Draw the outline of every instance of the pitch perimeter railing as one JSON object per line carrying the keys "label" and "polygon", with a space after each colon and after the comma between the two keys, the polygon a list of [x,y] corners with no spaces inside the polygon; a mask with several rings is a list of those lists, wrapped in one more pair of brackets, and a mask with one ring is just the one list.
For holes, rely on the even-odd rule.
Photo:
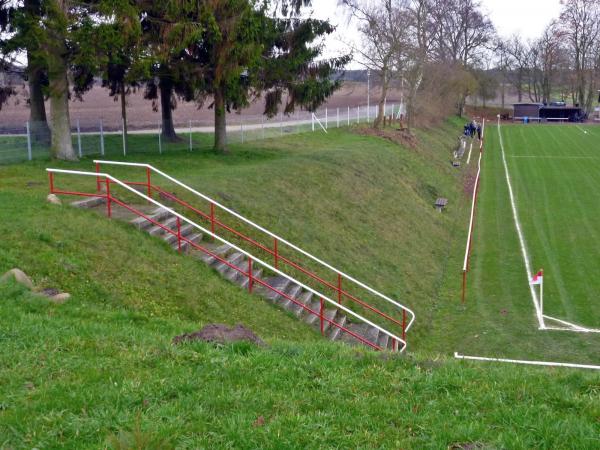
{"label": "pitch perimeter railing", "polygon": [[[167,233],[176,236],[180,251],[183,243],[214,258],[244,276],[248,278],[248,289],[251,293],[255,285],[259,285],[290,301],[310,314],[317,316],[321,323],[321,331],[323,332],[325,322],[356,339],[360,342],[376,350],[385,350],[379,345],[377,336],[373,341],[351,330],[347,326],[327,317],[324,311],[324,303],[327,303],[342,311],[355,320],[365,324],[388,336],[392,343],[392,350],[403,352],[407,345],[405,338],[396,335],[302,282],[221,237],[174,210],[132,187],[128,183],[122,181],[107,173],[78,171],[48,168],[50,193],[55,194],[102,198],[106,200],[107,216],[112,218],[112,208],[117,205],[161,228]],[[194,228],[228,246],[247,257],[248,261],[246,270],[235,265],[216,253],[181,234],[181,222],[186,223]],[[254,275],[256,264],[296,284],[320,299],[320,307],[318,311]],[[171,229],[113,194],[115,185],[149,203],[163,209],[177,218],[176,229]],[[92,193],[80,191],[57,189],[55,177],[56,174],[90,177],[95,177],[96,181],[97,192]],[[104,192],[99,188],[104,184]]]}
{"label": "pitch perimeter railing", "polygon": [[[328,289],[337,296],[337,302],[341,304],[348,301],[360,308],[364,308],[365,312],[371,317],[384,320],[392,327],[398,327],[401,331],[402,339],[406,341],[406,334],[414,323],[415,315],[413,311],[398,302],[327,263],[305,250],[291,243],[287,240],[257,224],[247,218],[153,166],[148,164],[98,160],[94,160],[97,172],[101,170],[101,165],[108,165],[141,168],[145,170],[145,180],[136,182],[126,182],[126,184],[144,187],[150,198],[155,191],[161,197],[179,205],[210,223],[212,234],[218,228],[230,233],[238,239],[260,250],[273,259],[274,265],[277,269],[282,264],[297,271],[308,280],[314,281],[317,285]],[[204,211],[163,188],[154,182],[153,174],[158,175],[188,192],[194,197],[208,202],[208,209]],[[259,238],[253,238],[224,222],[217,213],[219,210],[225,212],[249,227],[269,237],[270,243],[259,242]],[[319,267],[333,274],[334,281],[327,281],[327,274],[319,274],[308,268],[296,258],[282,254],[283,246],[315,263]],[[382,311],[383,308],[364,299],[364,295],[350,292],[344,283],[349,283],[359,290],[363,290],[370,295],[374,296],[373,300],[389,306],[389,311]],[[393,311],[399,312],[399,317],[393,317]]]}

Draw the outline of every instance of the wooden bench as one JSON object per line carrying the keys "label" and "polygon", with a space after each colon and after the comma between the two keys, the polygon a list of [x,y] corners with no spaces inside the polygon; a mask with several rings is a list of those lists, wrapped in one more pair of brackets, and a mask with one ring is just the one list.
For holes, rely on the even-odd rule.
{"label": "wooden bench", "polygon": [[446,207],[448,203],[448,199],[446,198],[437,198],[436,202],[435,203],[436,210],[442,212],[445,207]]}

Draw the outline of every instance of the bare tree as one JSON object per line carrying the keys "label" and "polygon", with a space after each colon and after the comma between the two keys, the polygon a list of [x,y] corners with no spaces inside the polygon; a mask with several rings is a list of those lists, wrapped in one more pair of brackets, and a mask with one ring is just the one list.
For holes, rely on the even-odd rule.
{"label": "bare tree", "polygon": [[593,101],[595,76],[598,70],[598,40],[600,36],[600,0],[562,0],[563,9],[560,16],[563,34],[566,38],[572,58],[572,67],[574,74],[574,96],[579,104],[589,112]]}
{"label": "bare tree", "polygon": [[410,17],[408,9],[408,0],[382,0],[376,3],[360,0],[342,0],[342,3],[348,7],[352,16],[359,24],[358,28],[362,38],[360,47],[354,46],[353,51],[363,66],[379,75],[381,79],[381,92],[378,101],[378,113],[374,123],[374,128],[379,128],[383,122],[385,101],[391,81],[399,78],[403,65],[408,57],[407,51],[409,47],[408,28]]}

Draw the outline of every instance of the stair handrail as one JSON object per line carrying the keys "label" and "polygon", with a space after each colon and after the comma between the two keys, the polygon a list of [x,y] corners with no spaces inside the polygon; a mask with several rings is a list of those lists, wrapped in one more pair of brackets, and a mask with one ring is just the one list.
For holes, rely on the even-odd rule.
{"label": "stair handrail", "polygon": [[[163,209],[183,221],[225,244],[272,271],[298,285],[343,311],[361,321],[373,327],[384,334],[402,344],[402,348],[398,352],[403,353],[407,346],[407,341],[390,332],[357,313],[333,300],[276,268],[256,257],[232,243],[199,225],[190,219],[135,189],[111,175],[107,173],[97,172],[91,172],[61,169],[47,168],[46,171],[51,174],[57,173],[105,178],[118,185],[158,207]],[[92,195],[88,196],[106,197],[105,194]],[[51,191],[53,191],[54,184],[51,180]],[[60,191],[54,191],[60,194]]]}
{"label": "stair handrail", "polygon": [[92,160],[96,164],[105,164],[110,165],[140,167],[148,169],[160,175],[197,196],[202,198],[218,207],[237,218],[295,250],[341,276],[366,290],[409,314],[410,318],[403,332],[408,332],[415,320],[415,313],[409,308],[394,300],[327,263],[315,256],[274,233],[255,223],[249,219],[219,203],[215,200],[200,192],[149,164],[145,163],[135,163],[118,161],[96,160]]}

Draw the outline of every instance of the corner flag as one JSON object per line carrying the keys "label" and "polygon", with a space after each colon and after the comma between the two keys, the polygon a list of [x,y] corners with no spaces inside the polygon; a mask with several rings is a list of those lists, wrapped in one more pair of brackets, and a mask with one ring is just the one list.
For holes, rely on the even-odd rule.
{"label": "corner flag", "polygon": [[542,285],[543,283],[543,270],[541,270],[531,279],[530,284],[531,285]]}

